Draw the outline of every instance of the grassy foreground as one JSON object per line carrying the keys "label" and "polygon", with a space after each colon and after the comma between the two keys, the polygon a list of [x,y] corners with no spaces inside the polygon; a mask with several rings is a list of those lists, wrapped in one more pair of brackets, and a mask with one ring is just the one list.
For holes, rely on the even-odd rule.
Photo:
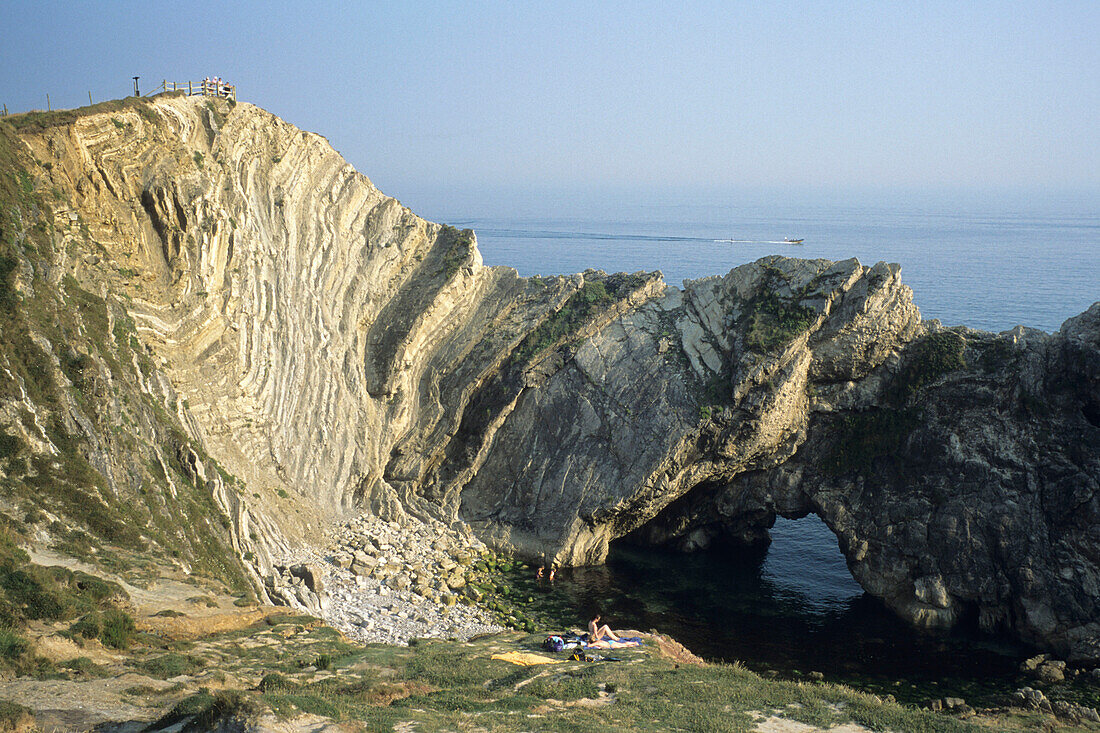
{"label": "grassy foreground", "polygon": [[[425,639],[407,647],[350,644],[333,630],[305,617],[272,616],[248,628],[146,655],[130,664],[137,669],[176,682],[172,687],[131,691],[171,709],[160,717],[153,729],[187,721],[202,730],[230,717],[250,722],[265,713],[286,719],[308,714],[355,723],[365,731],[419,730],[546,731],[751,731],[772,715],[826,729],[850,721],[874,730],[913,731],[953,731],[990,730],[990,726],[900,705],[835,685],[769,681],[737,665],[702,664],[652,636],[642,648],[608,653],[622,661],[575,662],[558,653],[558,664],[524,667],[489,658],[498,651],[536,650],[542,636],[509,632],[464,643]],[[996,730],[1035,730],[1025,718],[996,720]],[[205,678],[183,679],[174,675],[206,669]]]}
{"label": "grassy foreground", "polygon": [[[648,635],[642,648],[597,652],[618,660],[572,662],[565,653],[553,654],[558,663],[523,668],[490,656],[504,651],[538,651],[545,632],[510,631],[466,642],[416,639],[409,646],[357,645],[311,616],[290,615],[273,608],[244,608],[232,596],[184,585],[175,591],[125,599],[98,591],[118,587],[82,574],[40,568],[24,561],[21,566],[38,595],[7,598],[7,610],[20,610],[20,622],[3,630],[9,640],[0,669],[0,730],[25,723],[33,711],[44,730],[63,722],[59,708],[81,716],[96,714],[95,724],[133,723],[148,730],[212,730],[223,724],[265,727],[309,715],[346,723],[347,730],[610,731],[784,731],[804,733],[852,723],[845,731],[1008,731],[1071,730],[1051,716],[1008,710],[985,711],[970,719],[913,708],[835,684],[769,680],[736,664],[706,664],[669,638]],[[89,634],[89,618],[104,620],[118,605],[129,609],[126,640],[119,644],[103,621]],[[48,602],[70,610],[65,613],[31,613]],[[18,572],[8,568],[4,588]],[[812,726],[779,729],[778,724]]]}

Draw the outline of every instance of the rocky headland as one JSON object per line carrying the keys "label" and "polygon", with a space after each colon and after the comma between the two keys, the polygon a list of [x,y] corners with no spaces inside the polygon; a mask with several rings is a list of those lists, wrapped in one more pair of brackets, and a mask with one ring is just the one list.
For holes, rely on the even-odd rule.
{"label": "rocky headland", "polygon": [[[836,534],[855,580],[914,625],[943,628],[964,622],[1010,634],[1083,663],[1100,661],[1100,303],[1051,334],[1020,328],[999,335],[923,322],[896,265],[770,257],[676,289],[654,272],[523,278],[510,268],[483,266],[473,233],[423,221],[351,168],[325,141],[248,104],[165,95],[73,112],[15,117],[3,125],[5,310],[0,403],[5,490],[3,510],[26,540],[101,558],[115,553],[218,578],[239,592],[323,614],[335,595],[344,627],[373,640],[459,630],[439,612],[460,589],[447,566],[484,544],[536,562],[598,564],[617,540],[673,546],[687,552],[715,541],[761,542],[776,516],[819,515]],[[365,632],[345,601],[381,589],[433,605],[398,631]],[[415,534],[422,558],[396,552]],[[386,617],[391,609],[372,599],[367,616]],[[489,619],[469,616],[470,632]]]}

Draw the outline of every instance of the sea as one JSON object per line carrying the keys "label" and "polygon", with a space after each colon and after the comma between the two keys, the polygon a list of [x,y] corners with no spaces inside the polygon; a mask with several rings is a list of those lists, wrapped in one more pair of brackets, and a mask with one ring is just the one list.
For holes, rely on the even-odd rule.
{"label": "sea", "polygon": [[[998,332],[1021,326],[1052,332],[1100,299],[1100,199],[1086,196],[1005,196],[939,195],[841,196],[726,195],[656,191],[645,194],[430,196],[416,210],[427,218],[474,230],[486,265],[509,265],[525,276],[573,273],[589,268],[627,272],[660,270],[670,285],[718,274],[768,255],[898,263],[924,319]],[[562,570],[553,585],[517,577],[552,615],[580,626],[598,609],[613,626],[667,632],[706,658],[742,664],[765,673],[799,680],[811,672],[914,703],[949,694],[991,704],[1020,684],[1017,663],[1035,650],[966,627],[944,635],[910,629],[852,580],[833,534],[813,515],[799,520],[778,519],[764,551],[725,546],[690,555],[638,547],[614,546],[605,567]]]}

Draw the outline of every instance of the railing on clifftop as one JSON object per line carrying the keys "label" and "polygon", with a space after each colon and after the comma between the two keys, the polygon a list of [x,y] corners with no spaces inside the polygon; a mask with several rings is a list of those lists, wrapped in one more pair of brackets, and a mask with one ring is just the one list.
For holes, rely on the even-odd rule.
{"label": "railing on clifftop", "polygon": [[237,97],[236,86],[217,78],[207,78],[199,82],[170,82],[164,79],[160,85],[144,96],[151,96],[160,92],[175,91],[186,91],[189,96],[197,95],[219,97],[236,101]]}

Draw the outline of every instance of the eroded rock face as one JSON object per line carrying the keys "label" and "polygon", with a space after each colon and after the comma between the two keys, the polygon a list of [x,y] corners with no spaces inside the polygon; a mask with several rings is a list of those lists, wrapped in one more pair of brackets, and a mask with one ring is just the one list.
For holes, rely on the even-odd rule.
{"label": "eroded rock face", "polygon": [[239,483],[220,484],[218,501],[234,515],[236,545],[265,577],[280,550],[362,506],[390,520],[470,521],[485,540],[534,558],[572,564],[599,563],[617,538],[696,549],[716,539],[763,540],[775,516],[821,515],[837,535],[856,580],[913,623],[945,627],[974,612],[981,623],[1084,656],[1100,656],[1100,586],[1095,491],[1100,467],[1100,304],[1051,335],[1023,329],[996,335],[923,324],[896,265],[769,258],[675,289],[653,274],[519,278],[513,269],[483,267],[473,234],[426,222],[379,192],[318,136],[303,132],[254,107],[166,96],[139,110],[87,115],[22,136],[43,167],[42,185],[58,190],[58,218],[75,216],[85,232],[65,238],[63,270],[128,313],[182,403],[180,418]]}
{"label": "eroded rock face", "polygon": [[285,554],[286,543],[316,537],[322,525],[365,506],[385,518],[401,520],[407,512],[450,522],[456,518],[458,493],[433,492],[428,476],[451,471],[448,452],[471,397],[483,383],[496,378],[502,400],[478,411],[480,423],[457,450],[473,452],[467,473],[510,409],[509,401],[561,343],[593,330],[665,286],[657,275],[611,276],[592,271],[567,277],[524,279],[508,268],[483,268],[473,234],[425,222],[353,170],[321,137],[301,131],[254,106],[166,95],[150,103],[75,118],[25,132],[22,139],[42,166],[38,188],[54,192],[57,219],[70,222],[59,248],[67,254],[62,267],[84,286],[126,310],[140,339],[179,395],[181,418],[225,469],[248,489],[219,491],[219,501],[233,516],[240,550],[257,558],[259,578],[270,575],[273,556]]}
{"label": "eroded rock face", "polygon": [[809,417],[799,447],[779,465],[744,471],[725,484],[691,492],[635,534],[639,540],[699,545],[699,537],[740,537],[749,529],[769,527],[777,514],[795,518],[811,512],[820,515],[835,533],[855,579],[914,625],[947,629],[967,617],[988,631],[1010,631],[1033,643],[1058,649],[1076,662],[1097,659],[1098,572],[1097,491],[1100,474],[1100,430],[1093,412],[1100,399],[1099,303],[1051,336],[1022,328],[996,335],[961,329],[947,331],[933,326],[858,382],[810,381]]}
{"label": "eroded rock face", "polygon": [[[665,507],[691,491],[728,483],[741,473],[773,467],[785,461],[803,440],[810,414],[809,386],[816,373],[827,373],[838,379],[860,378],[919,330],[920,319],[894,266],[863,267],[857,262],[800,261],[774,257],[735,269],[725,277],[698,280],[642,305],[584,342],[540,388],[526,393],[496,437],[491,456],[462,491],[462,515],[528,554],[550,554],[556,561],[575,565],[603,562],[609,542],[649,523],[640,536],[651,542],[689,533],[673,519],[650,524]],[[695,531],[686,547],[702,544]],[[806,511],[796,503],[787,512]]]}

